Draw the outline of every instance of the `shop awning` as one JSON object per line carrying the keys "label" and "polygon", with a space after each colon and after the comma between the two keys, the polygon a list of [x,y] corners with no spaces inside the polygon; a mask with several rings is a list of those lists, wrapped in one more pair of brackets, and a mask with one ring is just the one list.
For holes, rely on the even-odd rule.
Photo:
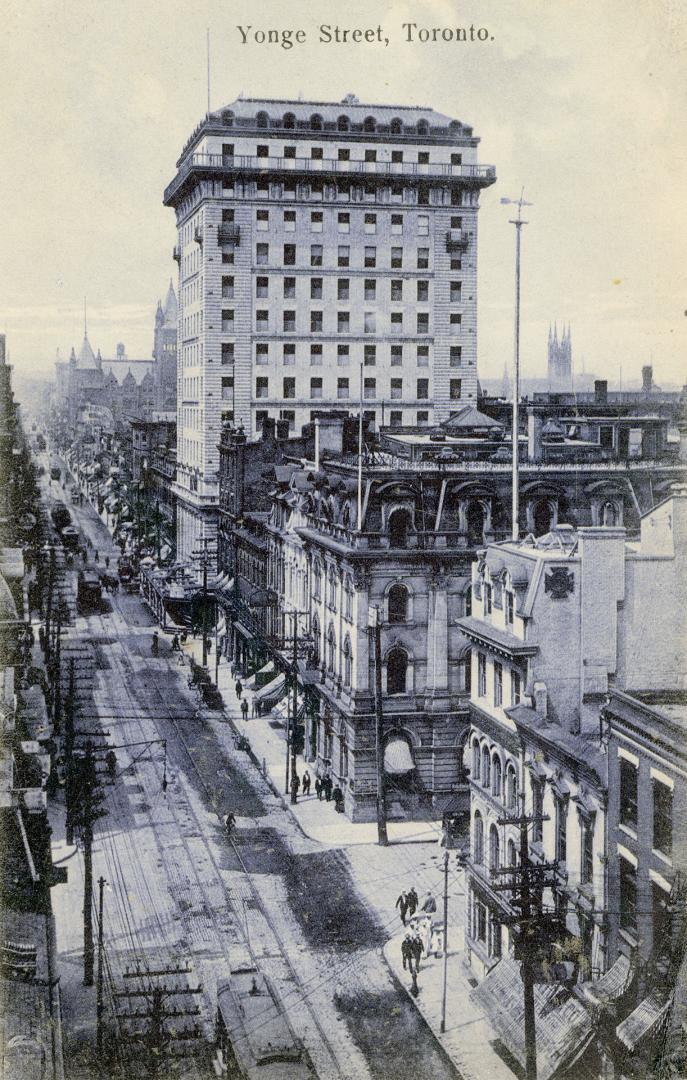
{"label": "shop awning", "polygon": [[[538,984],[534,986],[537,1047],[537,1080],[547,1080],[564,1067],[568,1067],[583,1054],[593,1036],[592,1018],[580,1001],[556,984]],[[526,1058],[525,1045],[523,991],[519,964],[508,956],[498,962],[472,994],[472,1000],[482,1008],[507,1048],[524,1067]]]}
{"label": "shop awning", "polygon": [[413,770],[415,766],[408,743],[403,738],[391,738],[385,747],[384,752],[384,769],[386,773],[393,775],[398,775],[407,773]]}
{"label": "shop awning", "polygon": [[662,1023],[667,1016],[670,1005],[670,997],[666,1000],[666,990],[655,991],[642,1001],[638,1007],[616,1028],[616,1034],[618,1038],[630,1051],[634,1051],[643,1040],[657,1033]]}
{"label": "shop awning", "polygon": [[236,620],[233,624],[234,629],[242,636],[248,640],[252,640],[254,636],[252,632],[242,623]]}
{"label": "shop awning", "polygon": [[621,954],[608,971],[596,981],[583,984],[583,992],[589,1001],[599,1007],[607,1006],[616,1001],[623,996],[629,987],[634,971],[629,958]]}
{"label": "shop awning", "polygon": [[278,698],[286,682],[286,675],[281,673],[255,693],[254,697],[254,701],[259,702],[264,702],[269,700]]}
{"label": "shop awning", "polygon": [[[273,717],[279,719],[286,719],[292,706],[293,697],[292,692],[287,692],[284,696],[271,710]],[[300,717],[303,710],[304,702],[302,696],[298,694],[297,705],[297,717]]]}
{"label": "shop awning", "polygon": [[216,632],[218,636],[224,635],[226,631],[226,623],[224,617],[222,616],[217,623],[216,628]]}

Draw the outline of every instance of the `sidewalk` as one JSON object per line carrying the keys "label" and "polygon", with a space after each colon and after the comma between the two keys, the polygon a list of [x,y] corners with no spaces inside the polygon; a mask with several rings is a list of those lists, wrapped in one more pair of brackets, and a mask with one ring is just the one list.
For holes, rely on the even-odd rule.
{"label": "sidewalk", "polygon": [[[270,715],[251,718],[253,692],[247,689],[242,692],[249,702],[249,719],[244,721],[235,689],[236,676],[231,673],[229,662],[222,657],[218,672],[218,686],[225,704],[225,712],[238,732],[248,740],[254,756],[261,765],[272,786],[292,812],[304,834],[309,838],[328,846],[342,847],[359,844],[377,844],[377,822],[352,823],[342,814],[335,812],[334,803],[318,799],[313,790],[309,796],[299,795],[297,803],[292,806],[289,794],[285,794],[286,763],[286,745],[284,729],[271,727]],[[437,843],[442,835],[439,822],[404,822],[388,822],[387,830],[390,843]],[[189,639],[183,648],[185,653],[200,663],[202,658],[202,644],[200,639]],[[301,777],[307,768],[315,785],[315,766],[299,755],[297,759],[297,773]],[[214,677],[215,652],[208,657],[208,668]],[[227,728],[225,723],[222,727],[226,739]]]}

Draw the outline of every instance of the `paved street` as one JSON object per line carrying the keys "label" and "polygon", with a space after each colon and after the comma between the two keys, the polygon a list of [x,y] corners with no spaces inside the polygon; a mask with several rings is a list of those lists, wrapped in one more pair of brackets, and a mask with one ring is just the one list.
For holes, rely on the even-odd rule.
{"label": "paved street", "polygon": [[[418,888],[439,887],[436,842],[392,847],[380,863],[376,849],[359,848],[351,853],[309,840],[247,756],[234,750],[230,727],[201,709],[187,683],[187,672],[163,638],[158,659],[151,656],[153,621],[138,596],[120,593],[105,600],[108,611],[76,620],[67,635],[90,643],[95,659],[92,695],[79,701],[78,730],[107,731],[109,744],[140,744],[119,751],[116,782],[104,784],[106,816],[95,825],[94,878],[106,877],[104,930],[108,995],[136,984],[126,972],[189,965],[190,973],[164,977],[180,986],[202,986],[197,1000],[206,1043],[194,1057],[175,1064],[165,1075],[210,1076],[207,1048],[212,1038],[217,985],[233,967],[252,961],[271,979],[320,1077],[417,1076],[420,1061],[425,1076],[448,1077],[457,1075],[404,991],[390,974],[381,949],[400,925],[392,907],[399,889],[414,879]],[[67,972],[63,978],[67,1051],[88,1076],[88,1053],[82,1052],[92,1033],[95,1008],[92,991],[80,986],[82,871],[80,853],[72,854],[64,842],[64,814],[53,814],[55,859],[66,859],[71,881],[54,890],[60,958]],[[103,558],[116,555],[105,529],[86,503],[73,514]],[[235,842],[229,843],[220,821],[230,809],[238,816]],[[121,1032],[119,1042],[133,1076],[136,1068]],[[175,1004],[192,1000],[180,994]]]}

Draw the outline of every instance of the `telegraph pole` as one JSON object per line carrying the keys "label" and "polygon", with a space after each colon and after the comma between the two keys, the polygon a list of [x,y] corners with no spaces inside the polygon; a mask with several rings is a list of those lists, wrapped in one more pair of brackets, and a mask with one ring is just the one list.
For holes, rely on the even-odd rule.
{"label": "telegraph pole", "polygon": [[128,1032],[128,1041],[144,1043],[146,1053],[146,1067],[148,1076],[153,1080],[158,1076],[167,1056],[173,1056],[172,1041],[200,1040],[203,1035],[202,1029],[196,1024],[191,1028],[166,1030],[166,1020],[178,1021],[188,1017],[200,1015],[200,1007],[185,1005],[178,1006],[168,1003],[167,999],[177,996],[197,995],[202,993],[202,986],[192,987],[181,985],[156,984],[154,980],[163,976],[187,974],[192,970],[187,964],[158,970],[140,969],[125,972],[125,977],[147,980],[147,986],[139,990],[115,991],[114,999],[146,999],[146,1006],[133,1012],[122,1012],[117,1015],[122,1022],[132,1021],[137,1026],[141,1020],[148,1020],[147,1030],[141,1032],[137,1030]]}
{"label": "telegraph pole", "polygon": [[520,294],[521,272],[521,232],[523,225],[528,224],[521,217],[522,207],[533,205],[524,200],[524,187],[519,199],[515,200],[501,198],[501,204],[512,204],[518,207],[517,219],[508,219],[516,228],[515,302],[514,353],[514,374],[512,416],[512,540],[517,541],[519,537],[519,409],[520,383]]}
{"label": "telegraph pole", "polygon": [[297,800],[297,793],[295,785],[297,774],[297,752],[296,739],[298,712],[298,623],[299,611],[293,611],[293,655],[292,662],[293,684],[291,736],[291,804],[295,804]]}
{"label": "telegraph pole", "polygon": [[210,538],[205,537],[201,540],[202,548],[201,553],[195,553],[200,555],[202,571],[203,575],[202,580],[202,647],[202,666],[207,669],[207,661],[208,657],[207,648],[207,604],[208,590],[207,586],[208,578],[208,561],[209,557],[208,546],[211,542]]}
{"label": "telegraph pole", "polygon": [[372,608],[370,615],[371,628],[373,637],[375,685],[375,733],[377,788],[377,820],[378,844],[382,846],[388,846],[385,792],[383,737],[382,676],[381,639],[381,625],[379,612],[377,608]]}
{"label": "telegraph pole", "polygon": [[[65,710],[65,722],[64,745],[65,767],[67,778],[70,776],[73,766],[74,738],[75,679],[75,664],[74,659],[70,657],[69,666],[69,675],[67,704]],[[66,797],[66,841],[71,846],[74,841],[74,835],[73,816],[71,806],[71,799]]]}
{"label": "telegraph pole", "polygon": [[449,854],[447,849],[444,854],[444,864],[443,868],[444,874],[443,913],[444,919],[444,948],[442,982],[442,1001],[440,1031],[444,1033],[446,1029],[447,982],[448,952],[448,888]]}
{"label": "telegraph pole", "polygon": [[72,758],[67,784],[67,795],[69,802],[72,828],[79,828],[83,842],[84,858],[84,894],[83,917],[84,941],[84,966],[83,985],[92,987],[94,979],[94,947],[92,917],[93,895],[92,857],[93,827],[96,820],[107,812],[99,808],[105,797],[98,792],[98,783],[93,745],[89,740],[82,755]]}
{"label": "telegraph pole", "polygon": [[97,1039],[97,1051],[99,1060],[102,1060],[103,1048],[103,1023],[104,1007],[103,990],[104,936],[103,922],[104,908],[104,888],[106,881],[102,875],[98,880],[99,890],[98,921],[98,957],[96,999]]}
{"label": "telegraph pole", "polygon": [[57,612],[53,661],[53,681],[54,685],[53,708],[53,724],[55,733],[59,734],[60,730],[62,714],[61,675],[61,636],[62,624],[61,609],[59,607]]}

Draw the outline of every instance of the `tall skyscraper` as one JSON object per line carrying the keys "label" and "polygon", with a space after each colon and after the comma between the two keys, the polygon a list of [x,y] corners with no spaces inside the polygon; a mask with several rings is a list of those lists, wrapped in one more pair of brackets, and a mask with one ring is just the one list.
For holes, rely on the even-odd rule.
{"label": "tall skyscraper", "polygon": [[559,341],[556,324],[553,330],[549,327],[548,352],[548,381],[551,390],[570,390],[572,385],[572,350],[570,326],[562,328],[562,335]]}
{"label": "tall skyscraper", "polygon": [[215,535],[219,431],[223,417],[242,425],[249,436],[257,431],[265,417],[288,420],[297,430],[315,411],[333,407],[357,412],[361,396],[369,419],[396,426],[431,424],[477,396],[477,217],[480,189],[495,183],[495,168],[477,164],[478,140],[469,126],[427,108],[362,104],[351,94],[340,103],[241,99],[205,118],[187,141],[163,200],[176,211],[178,234],[175,256],[179,263],[178,421],[178,552],[189,556],[202,538]]}

